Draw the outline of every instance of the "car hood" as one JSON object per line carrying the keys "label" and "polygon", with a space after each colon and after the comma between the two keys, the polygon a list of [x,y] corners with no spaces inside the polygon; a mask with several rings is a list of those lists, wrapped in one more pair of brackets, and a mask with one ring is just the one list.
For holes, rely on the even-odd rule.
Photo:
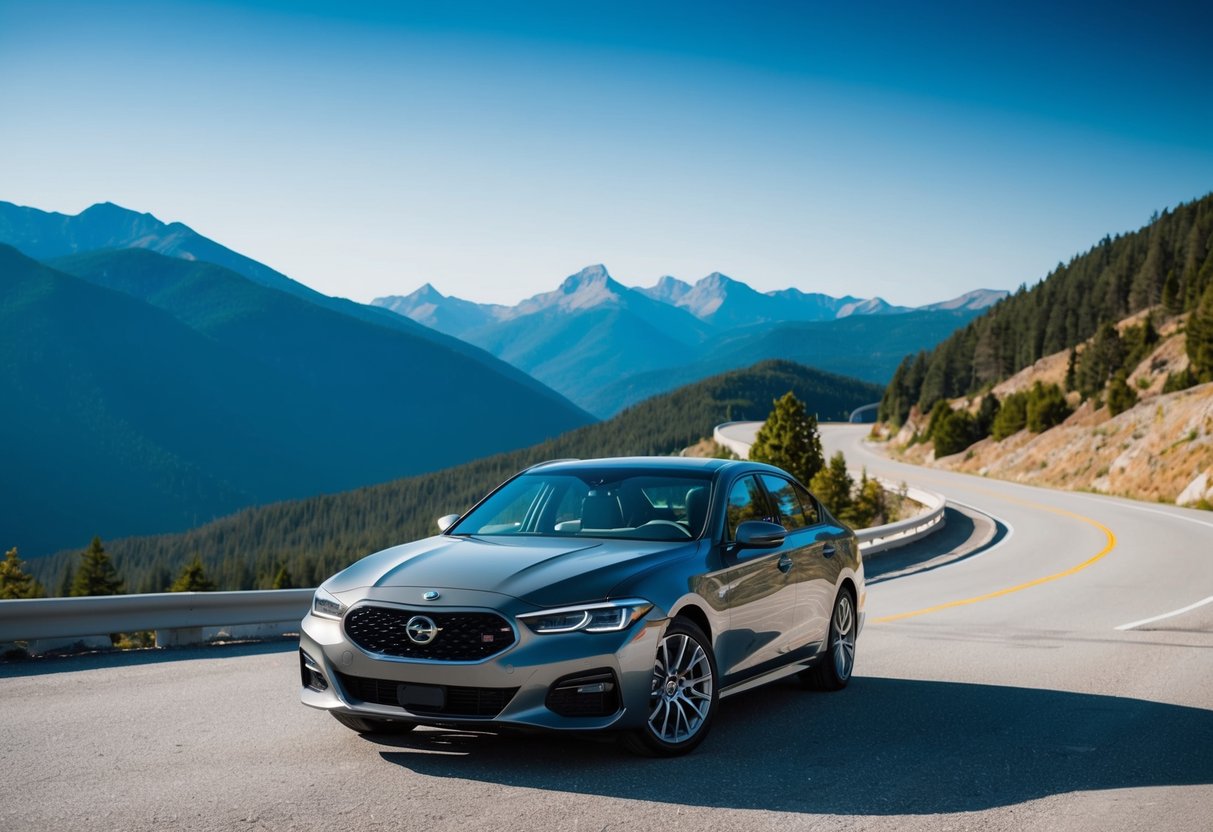
{"label": "car hood", "polygon": [[325,589],[336,594],[362,588],[462,589],[504,594],[542,607],[605,599],[612,588],[636,574],[668,560],[696,553],[699,544],[692,541],[675,542],[589,539],[462,537],[442,535],[388,549],[367,557],[326,581]]}

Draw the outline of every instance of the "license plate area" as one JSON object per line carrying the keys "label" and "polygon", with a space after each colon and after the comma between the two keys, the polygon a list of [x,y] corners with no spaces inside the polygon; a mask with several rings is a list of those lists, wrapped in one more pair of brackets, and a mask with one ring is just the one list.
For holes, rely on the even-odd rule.
{"label": "license plate area", "polygon": [[400,684],[397,688],[397,697],[399,705],[408,710],[442,711],[446,708],[446,691],[444,687],[428,685]]}

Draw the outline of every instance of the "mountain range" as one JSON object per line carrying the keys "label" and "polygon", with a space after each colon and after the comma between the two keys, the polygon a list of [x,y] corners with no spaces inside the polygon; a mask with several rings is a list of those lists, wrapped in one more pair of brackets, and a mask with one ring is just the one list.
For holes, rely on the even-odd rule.
{"label": "mountain range", "polygon": [[632,288],[615,281],[603,265],[594,265],[566,278],[556,290],[534,296],[514,306],[482,304],[443,295],[428,283],[409,295],[376,298],[373,304],[478,346],[531,375],[603,419],[652,395],[721,371],[748,366],[763,359],[784,358],[879,384],[886,384],[904,354],[928,348],[1007,295],[1005,291],[977,290],[948,301],[915,308],[894,306],[879,298],[837,297],[790,288],[766,293],[716,272],[692,285],[667,276],[649,288]]}
{"label": "mountain range", "polygon": [[321,295],[186,228],[105,204],[70,218],[0,202],[0,396],[0,455],[6,472],[0,487],[0,541],[29,557],[87,541],[94,533],[106,537],[180,530],[253,504],[360,487],[535,443],[592,422],[592,417],[523,372],[473,346],[380,309]]}

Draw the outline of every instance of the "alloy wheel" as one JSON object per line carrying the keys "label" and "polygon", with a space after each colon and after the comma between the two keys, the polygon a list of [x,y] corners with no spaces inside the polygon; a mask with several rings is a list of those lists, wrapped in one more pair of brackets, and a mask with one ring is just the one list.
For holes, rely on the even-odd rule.
{"label": "alloy wheel", "polygon": [[711,662],[704,647],[688,634],[676,632],[663,638],[658,649],[654,667],[650,699],[651,711],[648,722],[650,730],[658,739],[670,744],[684,743],[696,735],[708,719],[714,699],[714,676]]}

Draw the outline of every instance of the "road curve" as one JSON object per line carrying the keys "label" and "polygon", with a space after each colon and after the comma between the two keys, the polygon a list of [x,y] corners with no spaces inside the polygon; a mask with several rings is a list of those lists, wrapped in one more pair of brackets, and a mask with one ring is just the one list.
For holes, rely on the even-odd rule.
{"label": "road curve", "polygon": [[1197,604],[1213,595],[1213,514],[1042,489],[892,463],[864,444],[867,427],[826,426],[823,442],[874,474],[934,490],[995,517],[1005,528],[996,544],[950,565],[876,583],[868,589],[869,624],[860,640],[856,679],[842,694],[807,693],[785,683],[726,699],[712,735],[695,755],[672,761],[635,760],[608,744],[560,737],[515,737],[426,729],[389,742],[363,739],[297,703],[297,662],[290,644],[173,652],[154,661],[111,656],[0,666],[0,826],[6,829],[469,829],[876,829],[1207,830],[1213,811],[1213,603]]}

